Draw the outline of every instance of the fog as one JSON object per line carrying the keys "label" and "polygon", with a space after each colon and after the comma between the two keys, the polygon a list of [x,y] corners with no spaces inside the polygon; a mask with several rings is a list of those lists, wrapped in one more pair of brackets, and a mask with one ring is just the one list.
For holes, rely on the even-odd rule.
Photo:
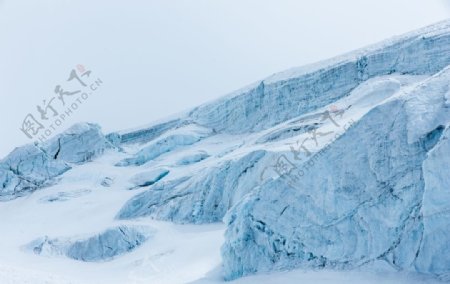
{"label": "fog", "polygon": [[0,157],[4,156],[15,147],[32,141],[20,130],[25,116],[30,113],[38,117],[37,107],[55,96],[55,86],[66,84],[70,71],[80,64],[91,71],[89,79],[101,78],[102,85],[50,135],[55,134],[80,121],[98,122],[105,132],[140,126],[208,101],[282,70],[328,58],[450,17],[450,7],[447,0],[389,0],[366,1],[354,0],[332,1],[263,1],[259,0],[235,1],[60,1],[0,0],[0,128],[1,132]]}

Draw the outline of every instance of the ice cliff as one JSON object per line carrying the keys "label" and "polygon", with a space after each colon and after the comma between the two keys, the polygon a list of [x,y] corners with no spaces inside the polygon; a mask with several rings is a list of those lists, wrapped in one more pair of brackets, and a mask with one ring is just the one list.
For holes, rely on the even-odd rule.
{"label": "ice cliff", "polygon": [[[347,269],[382,260],[399,269],[413,270],[442,277],[448,277],[450,266],[448,255],[450,241],[444,219],[448,216],[450,200],[448,167],[450,163],[448,136],[450,124],[450,109],[446,103],[450,82],[450,69],[446,69],[418,86],[408,94],[404,94],[374,108],[330,146],[323,156],[319,153],[312,157],[307,173],[291,172],[297,177],[288,183],[282,178],[265,183],[231,210],[226,219],[228,226],[223,253],[225,275],[229,279],[255,272],[282,268],[303,267]],[[433,92],[422,92],[432,88]]]}

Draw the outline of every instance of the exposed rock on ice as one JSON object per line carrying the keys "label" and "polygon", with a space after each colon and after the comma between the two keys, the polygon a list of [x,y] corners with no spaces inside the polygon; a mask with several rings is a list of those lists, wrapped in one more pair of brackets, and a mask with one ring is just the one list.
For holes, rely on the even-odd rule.
{"label": "exposed rock on ice", "polygon": [[110,177],[106,177],[101,181],[101,185],[105,187],[109,187],[114,184],[114,179]]}

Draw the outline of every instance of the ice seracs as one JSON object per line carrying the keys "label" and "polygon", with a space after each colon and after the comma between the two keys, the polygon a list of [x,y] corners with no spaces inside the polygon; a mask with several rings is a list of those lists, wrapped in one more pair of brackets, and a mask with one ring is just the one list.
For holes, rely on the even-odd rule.
{"label": "ice seracs", "polygon": [[142,165],[164,154],[175,150],[179,148],[188,146],[196,143],[212,134],[211,130],[197,126],[197,125],[192,124],[169,132],[158,138],[155,142],[151,142],[131,157],[123,160],[116,164],[118,166]]}
{"label": "ice seracs", "polygon": [[392,74],[429,75],[436,73],[448,65],[450,61],[450,36],[449,21],[427,28],[363,49],[310,66],[294,69],[279,73],[236,92],[213,103],[203,105],[193,110],[189,115],[196,123],[221,131],[232,133],[246,133],[265,129],[292,118],[313,111],[318,108],[326,106],[347,95],[360,84],[368,79],[380,76]]}
{"label": "ice seracs", "polygon": [[10,198],[30,192],[39,188],[52,182],[52,179],[59,176],[72,168],[72,166],[90,161],[95,158],[104,153],[105,150],[115,148],[102,134],[99,126],[91,123],[80,123],[73,126],[63,133],[41,144],[30,144],[17,148],[6,157],[0,161],[0,197]]}
{"label": "ice seracs", "polygon": [[265,151],[256,151],[234,160],[227,160],[196,175],[188,179],[184,178],[176,180],[172,183],[165,184],[164,187],[156,189],[150,187],[147,191],[137,195],[127,202],[117,216],[121,219],[127,219],[145,216],[150,216],[162,220],[168,220],[180,223],[204,223],[219,222],[227,211],[240,199],[258,185],[259,175],[263,165],[262,161],[265,156]]}
{"label": "ice seracs", "polygon": [[101,233],[85,239],[61,238],[51,239],[47,236],[35,240],[26,246],[27,249],[38,255],[55,256],[66,256],[73,259],[88,262],[94,262],[111,260],[113,258],[131,251],[135,249],[150,238],[154,232],[151,228],[139,226],[128,226],[122,225],[116,227],[110,228]]}
{"label": "ice seracs", "polygon": [[[397,268],[444,277],[449,274],[448,257],[448,238],[441,233],[443,222],[449,207],[448,190],[449,175],[436,169],[436,173],[430,171],[430,165],[449,163],[448,156],[435,163],[429,161],[436,158],[437,152],[446,153],[448,144],[444,130],[450,127],[450,116],[444,106],[444,99],[450,83],[445,71],[426,80],[407,93],[403,93],[372,109],[330,146],[325,155],[314,157],[307,173],[296,177],[288,182],[282,177],[266,183],[233,208],[226,218],[228,226],[225,245],[222,250],[223,254],[225,278],[230,279],[260,271],[297,267],[348,269],[379,261],[384,261]],[[430,198],[430,190],[439,195],[440,203],[438,209],[430,210],[428,206],[435,207],[434,198]],[[428,101],[421,105],[418,101]],[[447,87],[441,86],[444,81]]]}

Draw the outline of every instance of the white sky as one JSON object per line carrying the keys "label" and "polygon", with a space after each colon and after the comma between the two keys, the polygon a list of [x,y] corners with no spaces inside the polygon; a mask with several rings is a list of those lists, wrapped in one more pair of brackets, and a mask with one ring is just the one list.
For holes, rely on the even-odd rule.
{"label": "white sky", "polygon": [[103,80],[104,85],[69,118],[58,130],[62,130],[79,121],[99,122],[105,132],[139,126],[208,101],[282,70],[328,58],[450,17],[450,0],[354,0],[269,1],[255,0],[140,1],[0,0],[0,158],[17,146],[30,142],[19,129],[25,116],[31,112],[37,116],[36,106],[55,95],[53,91],[58,83],[63,85],[71,69],[81,63]]}

